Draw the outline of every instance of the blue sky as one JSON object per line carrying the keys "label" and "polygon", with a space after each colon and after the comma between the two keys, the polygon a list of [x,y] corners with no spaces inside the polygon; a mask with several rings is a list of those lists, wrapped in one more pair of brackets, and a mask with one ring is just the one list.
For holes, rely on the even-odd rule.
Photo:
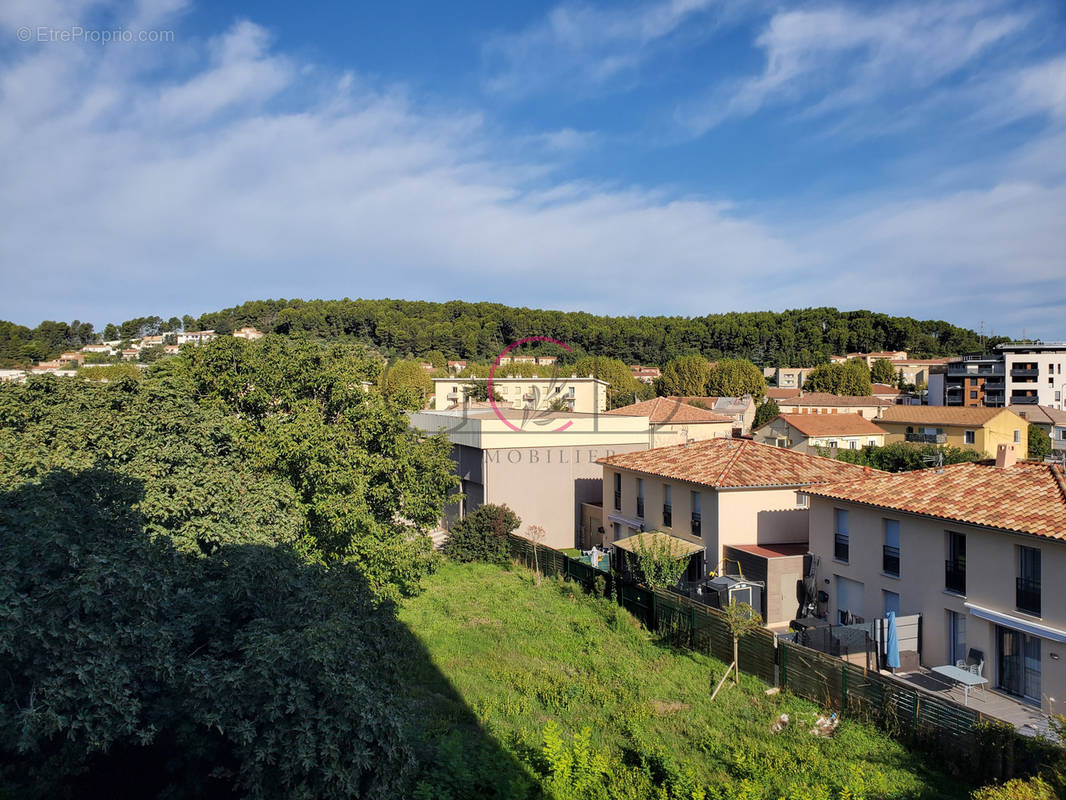
{"label": "blue sky", "polygon": [[[1066,340],[1066,6],[1059,2],[785,2],[684,0],[637,3],[339,3],[10,0],[0,5],[0,317],[32,325],[44,318],[116,321],[144,314],[195,314],[263,297],[390,297],[481,300],[616,314],[687,314],[829,305],[940,319],[1002,333]],[[91,31],[128,30],[134,41],[85,41]]]}

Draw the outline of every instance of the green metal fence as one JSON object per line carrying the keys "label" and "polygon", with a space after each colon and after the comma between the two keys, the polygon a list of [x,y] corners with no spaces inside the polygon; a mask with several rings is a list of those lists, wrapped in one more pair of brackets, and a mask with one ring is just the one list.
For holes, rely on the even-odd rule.
{"label": "green metal fence", "polygon": [[[890,676],[872,671],[798,644],[778,639],[768,630],[758,630],[741,637],[738,646],[739,670],[839,713],[877,724],[896,737],[942,754],[960,770],[983,769],[987,774],[987,765],[981,764],[980,742],[977,733],[983,718],[979,712]],[[532,541],[511,534],[509,541],[513,558],[532,569],[535,561],[543,574],[578,582],[591,592],[597,577],[602,578],[605,592],[641,621],[648,630],[655,631],[675,645],[704,653],[728,664],[733,661],[732,636],[722,612],[676,594],[647,587],[605,572],[543,545],[537,545],[535,560]],[[1011,748],[1027,749],[1030,740],[1015,733],[1009,733]],[[1016,771],[999,767],[990,776],[1007,779]]]}

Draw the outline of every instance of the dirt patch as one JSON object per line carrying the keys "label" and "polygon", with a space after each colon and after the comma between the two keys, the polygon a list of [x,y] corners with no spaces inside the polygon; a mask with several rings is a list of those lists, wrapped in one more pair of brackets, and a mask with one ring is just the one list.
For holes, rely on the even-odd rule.
{"label": "dirt patch", "polygon": [[690,709],[692,705],[676,701],[672,702],[666,702],[654,700],[651,703],[652,708],[656,714],[663,714]]}

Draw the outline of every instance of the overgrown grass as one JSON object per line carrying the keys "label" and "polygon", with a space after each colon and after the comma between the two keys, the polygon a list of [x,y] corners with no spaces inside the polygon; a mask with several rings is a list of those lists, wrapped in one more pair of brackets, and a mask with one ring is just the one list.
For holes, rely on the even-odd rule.
{"label": "overgrown grass", "polygon": [[[529,571],[485,565],[449,563],[430,579],[423,594],[406,601],[399,616],[425,647],[433,664],[413,658],[407,680],[415,710],[413,727],[424,769],[419,797],[463,797],[466,791],[496,797],[711,798],[962,798],[964,790],[918,755],[869,726],[843,721],[832,738],[819,738],[808,733],[822,709],[790,695],[767,696],[762,682],[745,676],[738,687],[725,687],[713,703],[708,698],[726,666],[712,658],[659,645],[628,613],[611,602],[585,595],[577,585],[545,580],[537,587]],[[791,721],[781,733],[771,733],[771,724],[784,712]],[[471,773],[488,768],[497,780],[483,782]],[[580,734],[589,729],[587,748]]]}

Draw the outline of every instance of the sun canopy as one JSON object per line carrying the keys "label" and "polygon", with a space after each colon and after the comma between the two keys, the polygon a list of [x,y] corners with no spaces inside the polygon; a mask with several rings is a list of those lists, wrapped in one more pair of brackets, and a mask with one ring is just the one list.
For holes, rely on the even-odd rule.
{"label": "sun canopy", "polygon": [[652,547],[669,548],[669,552],[675,554],[679,558],[686,557],[705,548],[701,545],[693,543],[660,531],[642,532],[610,543],[616,547],[629,552],[636,553],[642,542],[645,547]]}

